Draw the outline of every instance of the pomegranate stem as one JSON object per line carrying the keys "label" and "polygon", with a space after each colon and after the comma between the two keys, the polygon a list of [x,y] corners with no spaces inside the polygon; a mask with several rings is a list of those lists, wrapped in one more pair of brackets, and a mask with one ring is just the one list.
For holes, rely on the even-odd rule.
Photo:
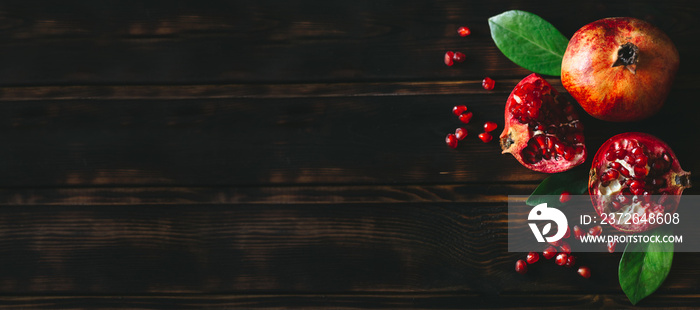
{"label": "pomegranate stem", "polygon": [[617,60],[613,63],[612,67],[621,66],[625,66],[628,70],[634,74],[636,74],[636,65],[638,60],[639,48],[631,42],[628,42],[620,46],[618,50],[618,56]]}

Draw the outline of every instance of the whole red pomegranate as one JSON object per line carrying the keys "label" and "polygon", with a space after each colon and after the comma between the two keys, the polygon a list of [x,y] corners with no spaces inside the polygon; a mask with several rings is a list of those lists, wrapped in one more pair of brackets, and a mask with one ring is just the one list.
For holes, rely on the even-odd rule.
{"label": "whole red pomegranate", "polygon": [[633,233],[645,231],[656,227],[660,225],[659,221],[650,220],[650,216],[656,218],[668,213],[674,213],[678,207],[680,196],[685,188],[690,187],[690,173],[682,170],[676,156],[668,145],[650,134],[631,132],[617,135],[606,141],[600,148],[594,157],[589,177],[589,193],[594,207],[599,215],[614,213],[623,213],[628,217],[621,220],[609,221],[609,224],[620,231]]}
{"label": "whole red pomegranate", "polygon": [[510,153],[523,165],[532,170],[549,173],[554,173],[568,170],[584,162],[586,157],[586,149],[584,143],[583,127],[573,105],[563,97],[545,80],[538,74],[533,73],[518,83],[507,100],[505,108],[505,123],[504,130],[500,136],[500,143],[504,153]]}
{"label": "whole red pomegranate", "polygon": [[609,121],[634,121],[646,118],[656,113],[662,106],[669,92],[679,65],[679,55],[675,46],[668,36],[656,27],[642,20],[626,17],[617,17],[598,20],[579,29],[572,37],[563,56],[561,77],[563,85],[588,114],[599,119]]}

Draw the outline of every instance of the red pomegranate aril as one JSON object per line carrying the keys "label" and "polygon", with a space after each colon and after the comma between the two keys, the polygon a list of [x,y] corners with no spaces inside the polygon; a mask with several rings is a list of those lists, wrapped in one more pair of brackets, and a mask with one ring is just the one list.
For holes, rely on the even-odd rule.
{"label": "red pomegranate aril", "polygon": [[602,232],[602,226],[600,225],[596,225],[598,226],[591,227],[589,230],[589,234],[593,236],[597,236],[601,234]]}
{"label": "red pomegranate aril", "polygon": [[485,122],[484,126],[484,130],[487,132],[490,132],[496,129],[497,128],[497,124],[494,122]]}
{"label": "red pomegranate aril", "polygon": [[591,274],[590,268],[585,266],[583,266],[578,269],[578,274],[587,279],[590,278]]}
{"label": "red pomegranate aril", "polygon": [[609,241],[607,244],[607,248],[609,253],[614,253],[615,251],[616,243],[613,239],[613,241]]}
{"label": "red pomegranate aril", "polygon": [[619,172],[616,170],[607,170],[609,171],[605,173],[601,179],[601,180],[606,181],[610,181],[618,178],[619,176]]}
{"label": "red pomegranate aril", "polygon": [[642,188],[631,188],[631,193],[635,195],[642,195],[644,193],[644,189]]}
{"label": "red pomegranate aril", "polygon": [[637,157],[634,162],[634,165],[638,167],[644,167],[647,165],[648,159],[646,156],[640,155],[642,156]]}
{"label": "red pomegranate aril", "polygon": [[570,245],[566,242],[562,242],[561,246],[559,247],[560,249],[560,253],[570,254],[571,253],[571,249]]}
{"label": "red pomegranate aril", "polygon": [[614,161],[616,159],[614,153],[610,153],[606,154],[606,155],[605,159],[610,162]]}
{"label": "red pomegranate aril", "polygon": [[618,170],[623,166],[618,162],[613,162],[610,164],[610,168],[617,170]]}
{"label": "red pomegranate aril", "polygon": [[571,230],[567,225],[567,230],[563,238],[566,239],[570,238],[571,234]]}
{"label": "red pomegranate aril", "polygon": [[[571,200],[571,196],[570,192],[566,191],[563,191],[560,195],[559,200],[561,203],[565,203]],[[567,229],[568,231],[568,228]]]}
{"label": "red pomegranate aril", "polygon": [[636,177],[644,177],[646,176],[648,172],[646,168],[647,167],[634,167],[633,172],[634,170],[635,176]]}
{"label": "red pomegranate aril", "polygon": [[627,151],[623,149],[620,149],[615,152],[615,157],[618,159],[624,159],[625,156],[627,156]]}
{"label": "red pomegranate aril", "polygon": [[566,267],[571,267],[575,266],[576,260],[574,256],[572,255],[568,255],[567,260],[565,264]]}
{"label": "red pomegranate aril", "polygon": [[632,155],[637,156],[641,155],[645,152],[644,151],[643,149],[639,147],[636,147],[631,150]]}
{"label": "red pomegranate aril", "polygon": [[466,112],[467,111],[467,107],[464,105],[457,105],[453,107],[452,112],[455,116],[459,116]]}
{"label": "red pomegranate aril", "polygon": [[465,37],[469,35],[471,33],[469,28],[464,26],[460,27],[459,27],[457,31],[460,36]]}
{"label": "red pomegranate aril", "polygon": [[482,81],[482,87],[487,90],[491,90],[494,89],[495,85],[495,81],[492,79],[488,77],[485,77]]}
{"label": "red pomegranate aril", "polygon": [[466,57],[464,53],[460,52],[454,52],[453,57],[454,62],[461,63],[465,61]]}
{"label": "red pomegranate aril", "polygon": [[612,201],[612,209],[615,211],[619,210],[622,206],[623,205],[619,202],[617,201]]}
{"label": "red pomegranate aril", "polygon": [[529,252],[526,259],[528,264],[532,264],[538,261],[539,259],[539,254],[535,252]]}
{"label": "red pomegranate aril", "polygon": [[661,187],[665,187],[666,183],[665,179],[660,178],[656,178],[651,180],[651,185],[656,188]]}
{"label": "red pomegranate aril", "polygon": [[575,239],[580,240],[583,235],[584,237],[585,233],[579,226],[575,225],[573,229],[573,234],[574,232]]}
{"label": "red pomegranate aril", "polygon": [[480,139],[485,143],[491,142],[492,138],[491,134],[484,132],[479,134],[478,137]]}
{"label": "red pomegranate aril", "polygon": [[525,274],[527,271],[527,265],[525,261],[523,260],[518,260],[517,262],[516,260],[515,271],[521,274]]}
{"label": "red pomegranate aril", "polygon": [[465,128],[460,128],[462,127],[455,129],[455,137],[459,140],[461,141],[462,140],[466,137],[468,132],[467,131]]}
{"label": "red pomegranate aril", "polygon": [[468,124],[471,120],[473,116],[473,113],[471,112],[467,112],[460,115],[459,116],[459,120],[463,123]]}
{"label": "red pomegranate aril", "polygon": [[447,51],[444,56],[444,61],[445,65],[450,66],[452,66],[454,63],[453,56],[454,58],[454,52],[450,51]]}
{"label": "red pomegranate aril", "polygon": [[558,253],[555,259],[555,264],[562,266],[566,265],[568,258],[568,254],[564,253],[560,253],[559,255]]}
{"label": "red pomegranate aril", "polygon": [[556,247],[550,246],[543,251],[543,257],[546,259],[550,259],[554,257],[557,253]]}
{"label": "red pomegranate aril", "polygon": [[445,139],[447,146],[454,149],[457,148],[458,144],[458,140],[455,135],[450,133],[450,134],[447,135]]}
{"label": "red pomegranate aril", "polygon": [[622,167],[619,169],[619,173],[623,175],[624,177],[629,178],[631,177],[631,174],[630,173],[626,168]]}

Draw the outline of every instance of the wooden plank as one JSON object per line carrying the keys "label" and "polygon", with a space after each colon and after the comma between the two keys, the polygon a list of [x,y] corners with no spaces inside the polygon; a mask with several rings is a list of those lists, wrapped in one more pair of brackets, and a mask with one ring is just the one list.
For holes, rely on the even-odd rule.
{"label": "wooden plank", "polygon": [[[299,309],[439,309],[495,308],[548,309],[572,308],[577,309],[603,308],[630,309],[634,308],[623,294],[540,294],[536,295],[524,294],[475,295],[462,293],[446,294],[414,294],[354,294],[350,295],[328,294],[303,295],[299,294],[279,295],[160,295],[138,296],[0,296],[0,309],[35,308],[49,308],[72,309],[94,308],[165,309],[229,309],[234,308]],[[665,308],[670,306],[681,309],[697,307],[699,295],[695,294],[655,294],[637,304],[642,307]]]}
{"label": "wooden plank", "polygon": [[[165,6],[157,2],[120,4],[62,1],[61,5],[49,2],[4,1],[0,6],[0,43],[0,85],[131,84],[170,84],[256,82],[382,81],[389,80],[481,79],[485,76],[500,78],[523,76],[528,72],[512,63],[500,53],[491,40],[486,19],[508,9],[521,8],[506,0],[498,0],[482,6],[462,1],[424,2],[393,2],[351,5],[347,3],[329,2],[322,5],[312,1],[290,3],[283,1],[209,1],[205,4],[194,1],[177,1]],[[530,9],[552,23],[568,37],[578,28],[596,19],[611,16],[632,16],[650,20],[668,33],[678,45],[681,55],[693,55],[699,31],[695,25],[698,8],[693,1],[641,1],[633,6],[607,1],[594,1],[584,7],[561,2]],[[700,65],[698,58],[684,56],[679,80],[692,80],[697,84],[694,73]],[[446,50],[461,50],[467,55],[467,62],[448,69],[441,61]],[[466,38],[459,37],[455,30],[463,24],[472,28],[472,35]]]}
{"label": "wooden plank", "polygon": [[[265,98],[243,98],[164,100],[73,100],[7,101],[0,104],[0,139],[6,147],[0,149],[0,186],[13,187],[142,185],[147,186],[226,186],[280,184],[439,184],[473,182],[493,183],[516,182],[538,182],[547,176],[524,168],[509,155],[501,155],[497,141],[485,144],[475,137],[484,121],[495,121],[502,127],[503,103],[508,93],[496,93],[465,96],[458,95]],[[693,101],[695,91],[680,91],[671,94],[668,107],[655,117],[643,122],[619,124],[598,121],[582,113],[587,141],[591,156],[602,142],[614,134],[627,131],[642,131],[658,135],[673,147],[686,170],[697,171],[697,163],[688,161],[699,152],[700,144],[689,142],[681,134],[700,112],[700,106],[679,104]],[[462,124],[450,112],[455,104],[467,104],[475,114],[472,123],[465,126],[471,133],[457,150],[445,147],[444,136]]]}
{"label": "wooden plank", "polygon": [[480,183],[478,184],[397,185],[356,185],[334,186],[286,186],[246,187],[105,187],[51,188],[32,188],[0,189],[0,206],[9,205],[19,206],[58,205],[56,206],[75,205],[105,206],[114,205],[185,205],[240,204],[322,204],[326,205],[354,203],[380,203],[385,204],[406,203],[458,202],[503,203],[508,201],[508,195],[529,195],[537,184],[492,184]]}
{"label": "wooden plank", "polygon": [[[4,101],[74,100],[90,99],[95,100],[143,100],[147,99],[166,100],[256,98],[327,98],[377,96],[476,95],[488,94],[506,97],[521,79],[517,79],[498,79],[496,88],[489,91],[482,88],[480,80],[446,81],[382,82],[330,83],[242,84],[198,85],[91,85],[0,87],[0,104]],[[672,91],[691,91],[695,86],[688,80],[675,83]],[[559,92],[566,92],[558,78],[546,78]]]}
{"label": "wooden plank", "polygon": [[[2,295],[25,294],[103,294],[281,292],[313,293],[366,292],[465,292],[477,294],[492,294],[496,292],[526,292],[531,294],[576,292],[582,294],[619,293],[616,270],[620,254],[580,253],[577,263],[591,266],[594,276],[589,281],[579,277],[573,269],[559,267],[548,261],[532,267],[525,277],[514,272],[514,262],[526,254],[507,252],[507,220],[504,203],[436,203],[357,204],[239,205],[85,206],[3,206],[0,210],[0,290]],[[699,271],[695,266],[699,253],[677,253],[674,258],[674,267],[660,292],[670,293],[697,293]]]}

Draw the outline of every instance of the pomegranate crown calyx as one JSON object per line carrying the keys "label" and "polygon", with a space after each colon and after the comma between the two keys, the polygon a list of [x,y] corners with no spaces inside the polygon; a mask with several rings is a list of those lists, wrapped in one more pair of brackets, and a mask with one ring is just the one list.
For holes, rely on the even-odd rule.
{"label": "pomegranate crown calyx", "polygon": [[634,74],[636,74],[636,65],[638,60],[639,48],[631,42],[628,42],[620,46],[617,53],[617,60],[613,63],[612,67],[621,66],[625,66],[628,70]]}

